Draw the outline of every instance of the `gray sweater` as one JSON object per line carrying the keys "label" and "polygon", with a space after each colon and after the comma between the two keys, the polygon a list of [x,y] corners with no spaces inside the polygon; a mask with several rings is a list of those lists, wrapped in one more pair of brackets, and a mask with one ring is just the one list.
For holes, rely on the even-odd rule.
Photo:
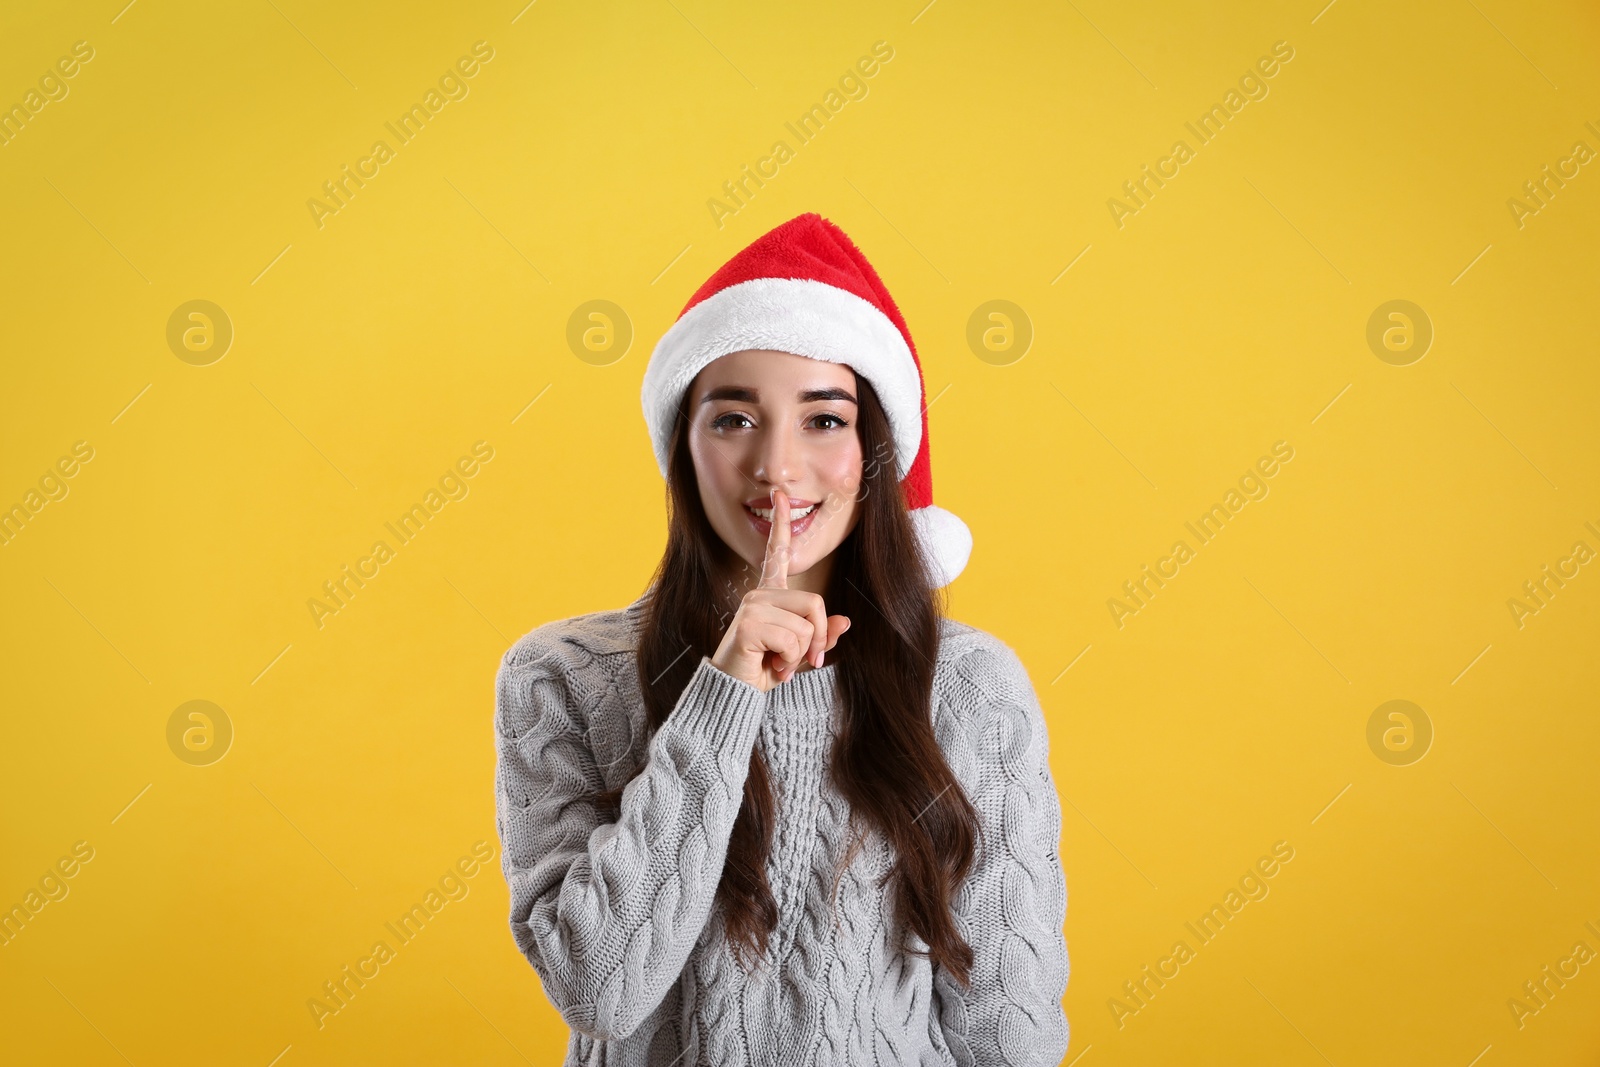
{"label": "gray sweater", "polygon": [[[936,739],[985,826],[972,872],[951,903],[957,927],[976,954],[970,991],[929,961],[896,949],[893,895],[877,880],[890,869],[892,846],[866,828],[849,867],[839,868],[852,840],[850,810],[824,773],[840,716],[833,664],[800,673],[766,693],[721,671],[703,656],[666,722],[648,738],[635,668],[642,599],[627,607],[546,623],[519,639],[503,658],[496,680],[496,808],[513,937],[571,1030],[565,1065],[750,1066],[1061,1064],[1070,1032],[1061,1002],[1070,970],[1063,932],[1067,891],[1058,852],[1060,808],[1049,763],[1047,727],[1026,670],[1013,650],[985,631],[943,618],[932,713]],[[716,894],[753,747],[763,750],[779,807],[767,874],[781,915],[761,967],[750,977],[732,954]],[[589,796],[628,781],[638,766],[645,769],[624,792],[617,822],[595,808]],[[927,944],[908,930],[902,940],[924,952]]]}

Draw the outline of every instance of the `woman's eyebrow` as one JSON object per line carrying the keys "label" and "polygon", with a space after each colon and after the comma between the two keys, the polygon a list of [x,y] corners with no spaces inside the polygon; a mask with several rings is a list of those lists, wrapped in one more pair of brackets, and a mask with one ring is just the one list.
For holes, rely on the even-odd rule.
{"label": "woman's eyebrow", "polygon": [[[710,389],[702,399],[701,404],[717,400],[730,400],[753,403],[760,403],[759,390],[745,386],[723,386]],[[858,404],[857,398],[847,390],[839,387],[802,390],[797,397],[800,403],[835,400]]]}

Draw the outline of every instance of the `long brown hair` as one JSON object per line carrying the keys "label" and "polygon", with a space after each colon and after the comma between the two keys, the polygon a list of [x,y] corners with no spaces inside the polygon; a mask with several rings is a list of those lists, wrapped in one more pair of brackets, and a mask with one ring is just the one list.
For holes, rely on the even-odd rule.
{"label": "long brown hair", "polygon": [[[930,588],[929,565],[917,541],[898,478],[892,434],[883,408],[869,382],[858,375],[858,429],[864,462],[857,525],[836,550],[824,602],[829,613],[847,615],[851,628],[828,657],[837,677],[843,722],[830,757],[831,781],[858,817],[894,846],[895,862],[878,884],[897,879],[894,895],[900,921],[928,945],[928,952],[901,949],[928,958],[967,986],[974,953],[953,924],[949,900],[971,870],[980,820],[934,738],[930,705],[944,603],[942,591]],[[645,600],[637,657],[638,676],[651,736],[666,720],[703,656],[714,655],[738,602],[728,577],[745,564],[721,541],[703,510],[689,446],[690,418],[681,399],[671,439],[667,489],[669,520],[667,545]],[[729,940],[748,971],[747,953],[764,954],[779,912],[765,872],[776,819],[771,781],[759,747],[753,751],[742,804],[731,834],[717,897],[724,905]],[[599,794],[601,803],[618,810],[624,786]]]}

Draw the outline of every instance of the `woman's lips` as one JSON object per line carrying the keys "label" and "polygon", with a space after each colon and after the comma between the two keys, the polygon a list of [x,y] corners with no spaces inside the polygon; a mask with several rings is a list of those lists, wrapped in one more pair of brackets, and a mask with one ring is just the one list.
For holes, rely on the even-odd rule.
{"label": "woman's lips", "polygon": [[[746,505],[744,509],[749,520],[760,536],[765,540],[770,536],[772,525],[770,521],[754,514]],[[798,536],[806,531],[820,511],[820,507],[814,507],[809,513],[800,519],[792,521],[790,529],[792,537]]]}

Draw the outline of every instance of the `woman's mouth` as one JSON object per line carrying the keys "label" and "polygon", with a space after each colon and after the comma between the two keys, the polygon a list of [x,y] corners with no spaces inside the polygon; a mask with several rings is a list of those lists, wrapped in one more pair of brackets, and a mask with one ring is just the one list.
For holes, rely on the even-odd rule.
{"label": "woman's mouth", "polygon": [[[790,526],[791,536],[797,536],[805,532],[812,523],[820,506],[817,502],[802,508],[791,508],[791,522]],[[757,509],[742,505],[753,527],[764,540],[769,537],[772,527],[772,519],[773,509],[767,508]]]}

